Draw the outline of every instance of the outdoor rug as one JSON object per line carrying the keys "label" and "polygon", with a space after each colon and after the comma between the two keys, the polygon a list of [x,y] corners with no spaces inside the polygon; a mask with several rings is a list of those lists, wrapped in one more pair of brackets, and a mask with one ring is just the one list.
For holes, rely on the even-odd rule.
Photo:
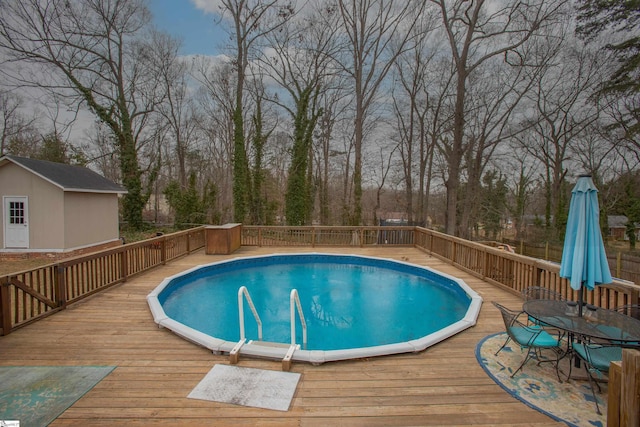
{"label": "outdoor rug", "polygon": [[222,365],[215,365],[187,397],[190,398],[283,411],[288,411],[301,374]]}
{"label": "outdoor rug", "polygon": [[0,420],[15,420],[20,421],[20,427],[40,427],[48,425],[75,402],[91,389],[116,367],[110,366],[22,366],[18,367],[0,367]]}
{"label": "outdoor rug", "polygon": [[[520,364],[525,356],[525,351],[511,342],[496,356],[494,355],[507,338],[506,333],[498,333],[486,337],[477,344],[476,351],[476,357],[480,365],[494,381],[518,400],[558,421],[564,422],[570,426],[606,426],[606,390],[607,384],[600,384],[602,388],[602,393],[596,393],[601,410],[604,415],[597,414],[588,380],[578,380],[570,379],[565,382],[566,376],[561,375],[563,382],[559,384],[555,369],[552,363],[543,363],[539,367],[535,359],[528,361],[520,372],[512,378],[509,377]],[[579,368],[579,373],[584,373],[584,368]]]}

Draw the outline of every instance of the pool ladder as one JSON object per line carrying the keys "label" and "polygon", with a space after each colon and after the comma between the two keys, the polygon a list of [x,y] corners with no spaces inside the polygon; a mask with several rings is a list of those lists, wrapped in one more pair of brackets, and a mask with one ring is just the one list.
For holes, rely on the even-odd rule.
{"label": "pool ladder", "polygon": [[[246,344],[244,316],[244,299],[246,299],[248,305],[256,321],[258,329],[258,342],[264,345],[278,347],[287,345],[282,343],[267,343],[263,341],[262,326],[262,322],[259,316],[249,293],[245,286],[241,286],[238,291],[239,324],[240,330],[240,340],[234,347],[230,353],[230,360],[232,364],[237,363],[242,346]],[[291,334],[291,343],[288,347],[288,350],[282,361],[283,365],[283,370],[290,371],[292,357],[295,350],[300,347],[296,343],[296,327],[295,316],[297,311],[303,330],[303,345],[306,349],[307,341],[307,327],[300,300],[298,293],[296,289],[292,289],[290,293],[290,312]]]}

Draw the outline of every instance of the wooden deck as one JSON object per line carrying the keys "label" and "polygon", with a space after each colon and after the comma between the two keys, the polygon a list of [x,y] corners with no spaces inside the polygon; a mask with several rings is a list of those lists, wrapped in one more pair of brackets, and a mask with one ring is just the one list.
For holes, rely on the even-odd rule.
{"label": "wooden deck", "polygon": [[[286,412],[259,409],[185,398],[215,364],[229,364],[228,356],[218,356],[155,326],[145,297],[163,278],[197,265],[230,258],[222,255],[205,255],[203,251],[175,261],[87,299],[47,318],[0,338],[0,366],[50,365],[114,365],[116,369],[57,419],[50,426],[191,426],[214,425],[291,426],[407,426],[499,425],[520,426],[565,426],[514,399],[490,379],[476,361],[474,352],[476,344],[485,336],[503,329],[502,319],[489,301],[496,300],[514,308],[522,303],[518,297],[456,269],[413,248],[356,249],[330,248],[311,250],[295,248],[297,252],[342,252],[392,258],[429,266],[463,279],[484,298],[484,304],[476,326],[420,353],[329,363],[318,366],[295,362],[291,370],[302,374],[290,410]],[[281,362],[241,358],[238,366],[280,370]],[[288,251],[284,248],[251,248],[243,247],[232,256],[245,256]]]}

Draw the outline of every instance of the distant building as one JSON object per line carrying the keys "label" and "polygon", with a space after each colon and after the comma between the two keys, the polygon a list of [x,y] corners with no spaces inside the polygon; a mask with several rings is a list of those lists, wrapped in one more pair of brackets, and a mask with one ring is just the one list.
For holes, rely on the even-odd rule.
{"label": "distant building", "polygon": [[[628,240],[628,237],[626,233],[628,220],[627,216],[621,215],[611,215],[607,217],[608,222],[609,238],[616,240]],[[636,238],[640,240],[640,225],[635,223],[635,230]]]}
{"label": "distant building", "polygon": [[378,212],[378,225],[383,226],[413,226],[430,227],[432,222],[430,217],[428,217],[426,223],[419,221],[410,221],[408,220],[406,212],[389,212],[385,211],[383,212]]}

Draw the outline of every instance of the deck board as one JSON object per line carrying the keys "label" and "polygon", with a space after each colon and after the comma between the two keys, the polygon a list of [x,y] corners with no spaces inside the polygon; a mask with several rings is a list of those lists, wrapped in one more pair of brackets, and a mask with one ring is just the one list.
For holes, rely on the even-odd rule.
{"label": "deck board", "polygon": [[[131,279],[127,282],[95,295],[64,310],[0,338],[0,366],[45,365],[114,365],[116,369],[52,423],[51,427],[74,426],[174,426],[228,425],[283,426],[430,426],[497,425],[542,427],[563,425],[517,401],[493,382],[476,362],[474,352],[477,342],[487,335],[503,329],[502,319],[489,301],[496,300],[514,308],[522,303],[518,297],[461,271],[414,248],[314,248],[292,248],[297,252],[349,253],[390,258],[432,267],[464,280],[485,299],[477,325],[422,352],[328,363],[318,366],[297,362],[293,363],[292,372],[302,373],[290,410],[286,412],[244,407],[185,398],[215,364],[228,364],[228,357],[215,355],[154,324],[145,297],[162,279],[191,267],[232,257],[221,255],[206,255],[201,251]],[[238,366],[280,370],[281,362],[241,357]],[[233,257],[292,252],[287,248],[252,248],[242,247]]]}

